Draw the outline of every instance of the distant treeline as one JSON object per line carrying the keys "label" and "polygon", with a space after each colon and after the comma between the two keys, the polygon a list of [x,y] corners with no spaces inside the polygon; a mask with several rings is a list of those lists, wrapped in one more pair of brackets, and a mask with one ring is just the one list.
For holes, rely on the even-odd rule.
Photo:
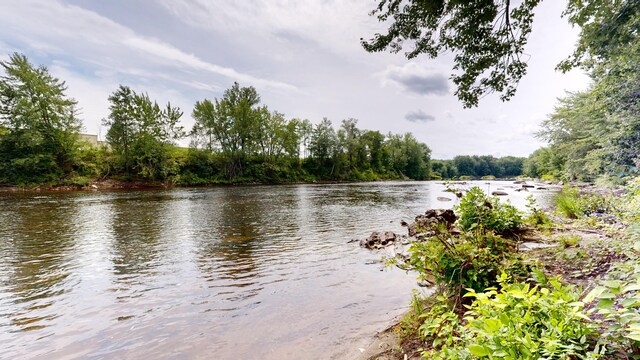
{"label": "distant treeline", "polygon": [[[102,123],[109,128],[106,134],[107,145],[95,146],[79,141],[78,134],[81,128],[76,101],[66,96],[66,83],[50,75],[46,67],[34,67],[24,55],[12,54],[8,61],[0,62],[5,74],[0,77],[0,184],[50,183],[84,185],[91,179],[112,179],[154,181],[166,181],[185,185],[248,182],[274,183],[323,180],[360,181],[391,179],[452,179],[464,176],[479,178],[483,176],[512,177],[522,174],[523,158],[482,156],[458,156],[452,160],[430,161],[431,151],[427,145],[416,140],[412,134],[388,134],[357,128],[357,119],[344,119],[336,129],[326,117],[316,125],[305,119],[289,119],[261,103],[259,93],[252,87],[242,87],[236,83],[218,99],[204,99],[196,103],[191,115],[196,122],[191,130],[180,126],[183,110],[168,104],[161,106],[146,94],[122,85],[109,96],[109,115]],[[186,137],[192,139],[189,148],[176,147],[176,142]]]}
{"label": "distant treeline", "polygon": [[522,175],[525,158],[508,156],[499,158],[491,156],[457,156],[451,160],[431,160],[432,172],[432,178],[437,179],[455,179],[462,176],[474,178],[480,178],[486,176],[494,176],[497,178],[514,177]]}
{"label": "distant treeline", "polygon": [[[327,118],[314,125],[308,120],[290,119],[260,103],[260,98],[254,87],[242,87],[236,83],[219,99],[204,99],[196,103],[192,113],[195,123],[193,129],[184,129],[179,122],[184,112],[170,104],[162,107],[145,93],[138,93],[122,85],[110,95],[109,117],[102,122],[109,128],[106,135],[107,145],[96,147],[79,141],[78,134],[81,128],[76,101],[67,96],[65,83],[51,75],[45,67],[34,67],[24,55],[12,54],[8,61],[0,62],[4,72],[0,78],[0,184],[56,183],[82,185],[95,178],[111,178],[127,180],[168,181],[179,184],[193,184],[251,182],[282,182],[327,180],[430,179],[430,148],[409,133],[399,135],[359,129],[355,119],[344,119],[336,130]],[[192,140],[189,148],[178,148],[175,143],[188,135]]]}

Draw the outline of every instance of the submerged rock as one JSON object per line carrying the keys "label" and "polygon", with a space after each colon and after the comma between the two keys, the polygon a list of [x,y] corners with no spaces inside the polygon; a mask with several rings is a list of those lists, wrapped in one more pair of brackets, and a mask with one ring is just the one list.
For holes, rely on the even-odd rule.
{"label": "submerged rock", "polygon": [[447,197],[443,197],[441,196],[436,198],[438,199],[436,200],[446,202],[451,201],[453,200]]}

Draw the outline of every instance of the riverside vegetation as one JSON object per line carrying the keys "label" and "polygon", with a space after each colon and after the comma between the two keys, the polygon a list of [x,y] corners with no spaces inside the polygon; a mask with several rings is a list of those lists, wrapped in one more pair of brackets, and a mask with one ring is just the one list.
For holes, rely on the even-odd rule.
{"label": "riverside vegetation", "polygon": [[[108,127],[105,144],[92,146],[79,140],[78,133],[82,127],[76,102],[65,95],[66,87],[64,82],[52,76],[46,68],[33,66],[24,55],[12,54],[7,61],[0,62],[5,74],[0,79],[0,184],[11,185],[43,184],[84,186],[98,179],[114,179],[147,183],[160,182],[181,185],[193,185],[227,183],[276,183],[323,180],[362,181],[393,179],[412,179],[419,180],[491,175],[502,177],[513,177],[522,174],[523,157],[459,156],[452,160],[431,161],[429,147],[415,139],[411,133],[384,135],[378,131],[358,129],[356,119],[344,119],[337,131],[326,118],[314,126],[309,120],[290,119],[260,103],[260,96],[253,87],[242,87],[236,83],[224,93],[221,99],[197,101],[191,114],[196,123],[189,132],[179,124],[184,112],[168,103],[163,107],[144,93],[139,93],[126,86],[121,86],[109,96],[109,115],[102,123]],[[191,140],[189,148],[176,147],[176,142],[188,136]]]}
{"label": "riverside vegetation", "polygon": [[[122,85],[109,96],[109,115],[102,123],[108,127],[105,145],[96,147],[80,142],[77,135],[81,128],[76,101],[65,95],[65,83],[52,76],[45,67],[34,67],[24,55],[12,54],[8,60],[0,62],[5,73],[0,79],[0,184],[35,184],[42,183],[86,185],[90,179],[113,179],[193,185],[213,183],[258,182],[270,183],[323,180],[371,180],[406,178],[422,180],[430,177],[430,149],[409,133],[398,135],[358,129],[356,119],[345,119],[337,131],[326,118],[314,126],[309,120],[290,119],[260,103],[260,98],[254,87],[242,87],[236,83],[219,99],[197,101],[192,112],[195,124],[189,132],[178,123],[184,112],[168,103],[163,107],[144,93],[140,93]],[[175,143],[189,135],[191,139],[190,148],[178,148]]]}
{"label": "riverside vegetation", "polygon": [[[640,265],[640,231],[638,227],[640,203],[640,66],[640,3],[636,0],[609,1],[587,0],[569,0],[562,16],[581,31],[574,52],[555,68],[564,72],[578,68],[588,73],[592,81],[587,90],[566,94],[549,117],[543,121],[537,136],[549,144],[533,153],[523,162],[523,173],[530,177],[551,180],[595,182],[600,188],[617,187],[617,192],[567,187],[558,198],[555,213],[549,214],[532,204],[526,216],[474,190],[465,195],[457,210],[459,231],[452,232],[442,227],[424,229],[423,239],[412,246],[408,264],[402,258],[399,264],[416,270],[421,278],[433,281],[437,292],[427,299],[415,298],[412,311],[396,326],[406,342],[405,354],[432,359],[640,359]],[[445,53],[453,58],[451,79],[456,86],[455,94],[465,107],[476,107],[483,96],[495,91],[506,101],[515,95],[518,82],[526,75],[525,46],[534,21],[534,10],[542,1],[425,2],[380,0],[372,13],[387,29],[362,42],[364,49],[373,52],[388,50],[396,54],[406,48],[404,54],[409,60],[421,55],[434,58]],[[524,254],[517,251],[520,240],[532,238],[558,244],[554,248],[533,250]]]}
{"label": "riverside vegetation", "polygon": [[[566,188],[560,196],[554,213],[548,213],[537,208],[532,197],[526,214],[521,213],[509,204],[487,196],[477,187],[470,189],[455,209],[458,219],[453,230],[441,224],[427,223],[409,249],[409,257],[395,257],[391,263],[417,272],[420,279],[429,281],[436,291],[429,296],[414,295],[412,308],[394,329],[400,334],[401,345],[379,356],[383,358],[402,358],[404,354],[432,359],[634,359],[640,357],[640,235],[640,178],[635,178],[618,194],[585,188],[581,190]],[[556,246],[522,252],[517,250],[523,241],[541,241]]]}

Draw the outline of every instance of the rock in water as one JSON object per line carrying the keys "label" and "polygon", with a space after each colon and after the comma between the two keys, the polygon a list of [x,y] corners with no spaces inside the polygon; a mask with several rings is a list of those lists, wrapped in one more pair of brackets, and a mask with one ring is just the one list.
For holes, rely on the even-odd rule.
{"label": "rock in water", "polygon": [[493,191],[492,194],[494,196],[507,196],[508,194],[507,192],[501,191]]}
{"label": "rock in water", "polygon": [[439,201],[448,202],[446,201],[451,201],[452,199],[445,197],[437,197],[437,200]]}
{"label": "rock in water", "polygon": [[374,231],[369,237],[360,241],[360,246],[364,247],[369,249],[380,248],[393,244],[399,237],[394,232],[388,231],[384,232],[380,232]]}
{"label": "rock in water", "polygon": [[441,210],[429,209],[424,215],[420,215],[415,218],[415,222],[409,225],[408,234],[411,237],[416,235],[420,231],[434,231],[438,230],[438,226],[444,224],[447,229],[451,229],[457,218],[454,212],[450,209],[445,210],[439,209]]}

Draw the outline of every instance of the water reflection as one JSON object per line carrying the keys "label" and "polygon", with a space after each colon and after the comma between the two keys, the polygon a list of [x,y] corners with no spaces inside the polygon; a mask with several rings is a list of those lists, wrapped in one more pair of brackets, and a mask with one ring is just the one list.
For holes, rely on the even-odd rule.
{"label": "water reflection", "polygon": [[115,281],[120,282],[138,281],[139,275],[151,273],[155,267],[161,265],[159,260],[163,255],[161,232],[165,208],[171,205],[170,197],[163,194],[155,194],[144,198],[134,197],[117,197],[111,201],[111,260],[113,264],[113,270],[115,277]]}
{"label": "water reflection", "polygon": [[[36,194],[0,193],[0,344],[0,358],[64,358],[103,357],[112,358],[191,357],[242,358],[271,359],[304,358],[348,358],[394,315],[402,311],[415,284],[413,276],[399,271],[381,271],[381,265],[365,265],[379,259],[381,255],[361,250],[347,240],[366,237],[373,230],[403,231],[399,219],[409,220],[429,207],[451,207],[457,202],[437,202],[445,186],[433,182],[236,187],[102,193]],[[524,205],[526,194],[512,193],[513,204]]]}
{"label": "water reflection", "polygon": [[30,199],[24,199],[20,196],[13,196],[2,200],[1,206],[9,216],[7,222],[3,222],[2,235],[3,243],[0,270],[3,274],[2,283],[2,293],[9,293],[10,297],[2,296],[2,325],[7,320],[13,325],[8,331],[25,331],[43,329],[59,315],[47,310],[57,299],[75,285],[70,277],[74,267],[72,254],[75,243],[74,235],[75,229],[69,219],[74,217],[75,207],[61,207],[55,211],[48,211],[52,203],[57,200],[53,197],[42,196]]}

